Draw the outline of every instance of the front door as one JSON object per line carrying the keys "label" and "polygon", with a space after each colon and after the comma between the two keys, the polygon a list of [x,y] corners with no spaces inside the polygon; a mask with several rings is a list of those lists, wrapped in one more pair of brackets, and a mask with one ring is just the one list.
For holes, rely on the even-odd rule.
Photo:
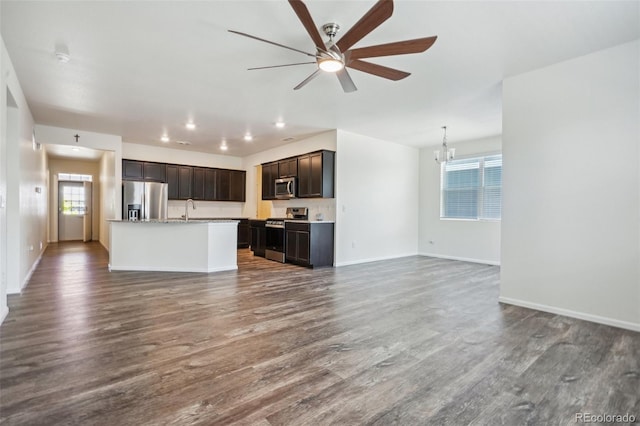
{"label": "front door", "polygon": [[[58,241],[80,241],[85,240],[85,234],[87,218],[89,212],[90,200],[87,204],[87,196],[91,197],[90,191],[85,191],[85,182],[59,181],[59,202]],[[88,230],[90,236],[90,219]]]}

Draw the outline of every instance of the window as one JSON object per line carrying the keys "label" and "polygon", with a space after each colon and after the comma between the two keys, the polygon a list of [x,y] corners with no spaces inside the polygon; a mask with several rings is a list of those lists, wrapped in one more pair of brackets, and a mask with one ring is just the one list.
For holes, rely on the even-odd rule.
{"label": "window", "polygon": [[486,219],[493,220],[499,220],[501,215],[502,177],[502,155],[493,155],[483,157],[454,160],[441,165],[441,218],[465,219],[480,220]]}
{"label": "window", "polygon": [[62,188],[62,194],[63,198],[62,207],[62,213],[65,215],[83,215],[86,211],[84,187],[81,185],[75,185],[73,186],[69,185]]}
{"label": "window", "polygon": [[86,181],[91,182],[92,180],[92,175],[74,174],[63,173],[59,173],[58,176],[58,180],[61,181]]}

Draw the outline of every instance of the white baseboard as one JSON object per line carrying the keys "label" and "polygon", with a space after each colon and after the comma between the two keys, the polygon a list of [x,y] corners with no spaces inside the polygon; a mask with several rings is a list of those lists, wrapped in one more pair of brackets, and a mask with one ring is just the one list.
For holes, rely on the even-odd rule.
{"label": "white baseboard", "polygon": [[3,306],[1,307],[0,308],[0,325],[1,325],[8,314],[9,310],[7,306]]}
{"label": "white baseboard", "polygon": [[409,253],[405,254],[395,255],[390,256],[371,258],[355,260],[352,261],[338,262],[335,263],[335,267],[347,266],[351,265],[367,263],[380,261],[396,259],[401,258],[414,256],[418,255],[415,253]]}
{"label": "white baseboard", "polygon": [[187,269],[178,267],[138,266],[126,266],[113,267],[110,265],[108,265],[109,271],[133,271],[156,272],[182,272],[205,273],[211,273],[216,272],[236,270],[238,269],[237,265],[232,265],[224,266],[213,268],[201,268]]}
{"label": "white baseboard", "polygon": [[485,264],[489,265],[500,266],[500,261],[479,259],[462,257],[430,253],[419,253],[420,256],[440,258],[444,259],[453,260],[463,261],[467,262]]}
{"label": "white baseboard", "polygon": [[38,257],[32,265],[30,269],[26,275],[24,280],[23,281],[20,286],[20,290],[17,292],[7,292],[7,294],[21,294],[22,290],[25,288],[29,281],[33,273],[37,267],[40,261],[47,246],[44,246]]}
{"label": "white baseboard", "polygon": [[504,297],[501,296],[497,299],[502,303],[509,304],[564,316],[592,322],[629,330],[640,332],[640,324],[615,319],[566,309],[557,307]]}

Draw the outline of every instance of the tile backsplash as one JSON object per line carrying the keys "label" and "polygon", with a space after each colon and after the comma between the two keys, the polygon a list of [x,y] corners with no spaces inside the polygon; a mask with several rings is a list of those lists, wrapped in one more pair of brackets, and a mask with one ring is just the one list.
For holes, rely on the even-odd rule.
{"label": "tile backsplash", "polygon": [[[196,210],[192,209],[190,202],[189,205],[189,211],[188,213],[190,218],[223,218],[244,217],[243,214],[244,203],[238,202],[223,202],[201,201],[195,201]],[[177,200],[168,200],[168,218],[180,218],[185,212],[185,201]]]}
{"label": "tile backsplash", "polygon": [[336,213],[336,207],[335,199],[301,199],[274,201],[271,213],[273,217],[286,217],[286,207],[308,207],[309,220],[316,220],[318,213],[322,215],[324,220],[331,221],[335,221]]}

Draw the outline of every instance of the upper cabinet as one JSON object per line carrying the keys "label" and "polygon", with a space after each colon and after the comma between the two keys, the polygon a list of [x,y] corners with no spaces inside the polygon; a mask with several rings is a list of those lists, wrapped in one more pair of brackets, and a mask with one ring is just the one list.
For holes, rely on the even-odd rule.
{"label": "upper cabinet", "polygon": [[303,198],[334,198],[334,168],[335,152],[323,150],[298,157],[298,197]]}
{"label": "upper cabinet", "polygon": [[289,158],[269,163],[262,164],[262,200],[271,200],[275,199],[275,179],[287,177],[298,177],[297,190],[297,197],[302,198],[334,198],[334,180],[335,152],[331,151],[324,150],[306,154],[293,158]]}
{"label": "upper cabinet", "polygon": [[122,167],[122,176],[124,179],[137,180],[145,180],[162,182],[166,182],[166,164],[162,163],[137,161],[133,160],[123,160]]}
{"label": "upper cabinet", "polygon": [[168,199],[185,200],[191,198],[195,200],[216,201],[229,201],[244,202],[246,198],[246,172],[242,170],[236,170],[200,167],[129,160],[122,160],[123,179],[159,181],[168,183]]}
{"label": "upper cabinet", "polygon": [[262,164],[262,200],[271,200],[275,199],[275,181],[279,176],[279,166],[278,162],[274,162],[270,163]]}
{"label": "upper cabinet", "polygon": [[246,171],[232,170],[230,171],[229,196],[229,201],[245,202],[246,197]]}
{"label": "upper cabinet", "polygon": [[185,200],[193,197],[193,167],[168,164],[166,167],[167,169],[168,197],[170,199],[176,199]]}
{"label": "upper cabinet", "polygon": [[279,174],[278,172],[279,178],[292,177],[296,177],[298,174],[298,159],[297,157],[291,158],[278,161]]}

